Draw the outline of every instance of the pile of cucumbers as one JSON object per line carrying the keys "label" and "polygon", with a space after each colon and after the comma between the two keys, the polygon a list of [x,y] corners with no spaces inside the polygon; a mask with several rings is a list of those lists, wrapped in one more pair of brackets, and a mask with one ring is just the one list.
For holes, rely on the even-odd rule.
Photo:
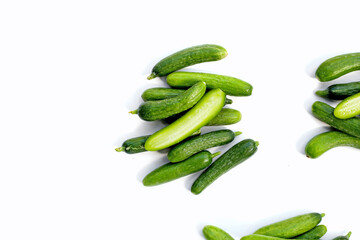
{"label": "pile of cucumbers", "polygon": [[[319,224],[325,215],[326,214],[314,213],[309,213],[300,215],[277,222],[271,224],[263,227],[257,230],[252,234],[241,237],[240,240],[273,240],[296,239],[307,239],[312,240],[321,239],[327,232],[327,226]],[[203,233],[204,237],[208,240],[235,240],[232,236],[220,228],[212,225],[207,225],[203,227]],[[338,236],[332,240],[349,240],[351,233],[350,232],[344,236]]]}
{"label": "pile of cucumbers", "polygon": [[[306,155],[310,158],[317,158],[327,151],[335,147],[342,146],[348,146],[356,148],[360,148],[360,119],[358,115],[360,114],[360,82],[349,82],[351,83],[336,84],[329,86],[328,89],[316,91],[316,94],[329,100],[339,101],[335,107],[335,108],[324,102],[320,101],[314,102],[312,106],[312,112],[315,117],[326,123],[334,129],[314,136],[307,144],[305,148]],[[326,82],[334,80],[344,75],[357,70],[360,70],[360,53],[349,53],[330,58],[323,62],[316,70],[316,77],[321,82]]]}
{"label": "pile of cucumbers", "polygon": [[191,192],[198,195],[208,186],[225,173],[250,157],[257,151],[258,142],[251,139],[245,139],[235,144],[215,161],[212,160],[221,152],[211,153],[207,149],[227,144],[233,141],[242,132],[222,129],[201,134],[201,128],[205,126],[220,126],[233,124],[241,121],[241,114],[238,110],[229,108],[224,106],[233,102],[226,96],[251,96],[253,88],[251,84],[237,78],[217,74],[177,71],[188,66],[200,63],[220,60],[227,56],[227,50],[219,45],[206,44],[187,48],[177,52],[161,60],[153,67],[152,72],[148,77],[149,80],[158,77],[166,77],[166,82],[170,87],[146,89],[141,96],[144,101],[137,109],[129,112],[137,115],[145,121],[161,121],[167,125],[151,135],[137,137],[126,140],[116,151],[123,151],[130,154],[148,151],[157,151],[168,149],[167,155],[169,162],[149,173],[143,180],[144,186],[153,186],[165,183],[199,171],[204,170],[192,185]]}

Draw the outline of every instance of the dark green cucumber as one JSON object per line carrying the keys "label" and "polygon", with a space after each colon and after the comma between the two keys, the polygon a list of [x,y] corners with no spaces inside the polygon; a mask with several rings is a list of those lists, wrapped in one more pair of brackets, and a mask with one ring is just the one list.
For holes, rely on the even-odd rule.
{"label": "dark green cucumber", "polygon": [[156,169],[148,174],[143,180],[143,184],[146,186],[153,186],[161,184],[172,181],[199,171],[207,167],[211,164],[213,158],[219,154],[219,152],[212,154],[207,151],[202,151],[192,156],[184,161],[177,163],[168,163]]}
{"label": "dark green cucumber", "polygon": [[[269,236],[257,234],[250,234],[252,235],[248,235],[241,238],[240,240],[285,240],[285,238],[281,238],[277,237]],[[316,239],[311,239],[314,240]]]}
{"label": "dark green cucumber", "polygon": [[178,96],[162,100],[153,101],[149,101],[142,104],[140,106],[137,110],[129,112],[134,114],[138,114],[141,119],[148,121],[153,121],[167,118],[173,115],[180,113],[189,109],[192,107],[201,99],[205,92],[206,88],[206,84],[203,82],[199,82]]}
{"label": "dark green cucumber", "polygon": [[251,139],[246,139],[238,143],[233,146],[228,150],[213,163],[196,179],[191,188],[191,192],[195,194],[199,194],[200,193],[217,179],[221,176],[247,159],[253,155],[257,150],[258,143]]}
{"label": "dark green cucumber", "polygon": [[203,228],[203,233],[206,240],[233,240],[235,239],[228,234],[228,233],[221,229],[215,226],[209,225],[208,225]]}
{"label": "dark green cucumber", "polygon": [[168,153],[168,160],[173,163],[182,161],[188,158],[198,152],[214,147],[224,145],[233,141],[235,137],[242,132],[234,132],[230,130],[224,129],[226,130],[220,130],[214,131],[201,135],[192,138],[186,141],[183,141],[171,149]]}
{"label": "dark green cucumber", "polygon": [[319,225],[315,227],[307,232],[296,237],[294,238],[297,239],[319,239],[325,235],[327,231],[327,227],[324,225]]}
{"label": "dark green cucumber", "polygon": [[204,126],[213,118],[218,114],[224,105],[225,99],[225,93],[219,89],[214,89],[205,94],[197,104],[193,107],[184,115],[169,125],[161,129],[150,136],[145,143],[145,149],[151,151],[155,151],[167,148],[176,144],[188,137],[194,132]]}
{"label": "dark green cucumber", "polygon": [[323,90],[316,91],[316,94],[319,96],[328,98],[334,100],[342,100],[355,94],[360,93],[360,82],[349,82],[351,83],[336,84],[329,86],[327,89]]}
{"label": "dark green cucumber", "polygon": [[180,88],[187,88],[191,86],[200,81],[206,82],[208,90],[209,89],[219,88],[223,91],[228,95],[235,96],[250,96],[252,93],[252,89],[253,89],[252,85],[240,79],[228,76],[207,73],[187,72],[175,72],[167,75],[167,82],[171,87]]}
{"label": "dark green cucumber", "polygon": [[324,214],[314,213],[308,213],[283,220],[263,227],[255,231],[254,234],[264,235],[269,236],[281,238],[292,238],[304,233],[312,229],[320,223]]}
{"label": "dark green cucumber", "polygon": [[360,93],[357,93],[343,100],[335,107],[334,112],[334,116],[341,119],[348,119],[356,116],[360,114]]}
{"label": "dark green cucumber", "polygon": [[327,60],[320,64],[316,71],[316,77],[322,82],[330,81],[338,78],[344,75],[353,71],[360,70],[360,53],[347,53],[349,54],[344,54],[327,59]]}
{"label": "dark green cucumber", "polygon": [[339,119],[334,116],[334,108],[327,104],[319,101],[316,101],[312,106],[312,112],[315,117],[324,122],[328,124],[334,128],[338,130],[353,136],[358,137],[360,138],[360,118],[356,117],[351,118],[347,119]]}
{"label": "dark green cucumber", "polygon": [[[178,96],[180,94],[186,91],[185,89],[165,88],[151,88],[146,90],[145,90],[141,96],[144,101],[148,101],[161,100]],[[232,104],[233,101],[231,99],[227,98],[226,99],[225,104]]]}
{"label": "dark green cucumber", "polygon": [[307,144],[305,148],[305,153],[307,157],[312,158],[316,158],[320,156],[327,151],[333,148],[341,146],[347,146],[356,148],[360,149],[360,138],[354,137],[345,133],[337,131],[329,131],[317,135],[312,138]]}
{"label": "dark green cucumber", "polygon": [[333,239],[334,240],[349,240],[352,233],[350,232],[345,236],[339,236]]}
{"label": "dark green cucumber", "polygon": [[205,45],[200,45],[187,48],[177,52],[165,58],[160,61],[153,67],[151,75],[147,76],[149,80],[156,77],[160,77],[165,76],[173,72],[186,67],[196,64],[200,63],[220,60],[227,56],[227,52],[226,49],[218,45],[210,44],[203,44]]}

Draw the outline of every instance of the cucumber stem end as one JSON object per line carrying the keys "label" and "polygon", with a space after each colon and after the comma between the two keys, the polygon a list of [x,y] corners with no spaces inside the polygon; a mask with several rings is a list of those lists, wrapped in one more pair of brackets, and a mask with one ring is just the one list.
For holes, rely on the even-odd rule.
{"label": "cucumber stem end", "polygon": [[213,158],[221,154],[221,152],[216,152],[212,154],[211,157]]}
{"label": "cucumber stem end", "polygon": [[316,91],[315,94],[321,97],[328,97],[329,95],[329,91],[327,90],[318,90],[320,91]]}
{"label": "cucumber stem end", "polygon": [[146,78],[149,80],[150,80],[157,77],[157,75],[153,72]]}
{"label": "cucumber stem end", "polygon": [[241,131],[237,131],[233,133],[236,135],[234,136],[237,136],[243,133]]}
{"label": "cucumber stem end", "polygon": [[115,151],[120,152],[124,151],[126,149],[123,147],[119,147],[115,149]]}
{"label": "cucumber stem end", "polygon": [[131,111],[128,112],[132,114],[137,114],[138,113],[138,109]]}
{"label": "cucumber stem end", "polygon": [[352,233],[351,231],[346,235],[347,238],[351,238],[350,237]]}

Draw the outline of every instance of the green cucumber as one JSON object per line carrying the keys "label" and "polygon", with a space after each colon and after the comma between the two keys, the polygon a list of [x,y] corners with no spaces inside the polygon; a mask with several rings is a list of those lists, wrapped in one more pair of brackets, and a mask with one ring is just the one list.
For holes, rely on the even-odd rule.
{"label": "green cucumber", "polygon": [[296,237],[294,238],[297,239],[319,239],[325,235],[327,231],[327,227],[324,225],[319,225],[315,227],[307,232]]}
{"label": "green cucumber", "polygon": [[317,101],[313,103],[312,108],[312,112],[315,117],[324,122],[328,124],[334,128],[338,130],[353,136],[358,137],[360,138],[360,118],[356,117],[351,118],[347,119],[339,119],[334,116],[334,108],[327,104],[319,101]]}
{"label": "green cucumber", "polygon": [[263,227],[255,231],[254,234],[257,234],[269,236],[281,238],[292,238],[304,233],[312,229],[320,223],[324,214],[314,213],[308,213],[283,220]]}
{"label": "green cucumber", "polygon": [[178,96],[166,99],[154,101],[149,101],[142,104],[140,106],[137,110],[131,111],[129,112],[133,114],[138,114],[140,118],[146,121],[153,121],[167,118],[171,116],[182,112],[187,110],[191,108],[201,99],[205,92],[206,88],[206,84],[203,82],[199,82],[190,88]]}
{"label": "green cucumber", "polygon": [[189,72],[175,72],[167,75],[167,82],[171,87],[180,88],[186,88],[191,86],[200,81],[206,82],[208,90],[209,89],[219,88],[223,91],[228,95],[235,96],[250,96],[252,93],[252,89],[253,89],[252,85],[240,79],[228,76],[207,73]]}
{"label": "green cucumber", "polygon": [[334,112],[334,116],[341,119],[347,119],[353,117],[354,117],[360,114],[360,93],[355,94],[341,101],[335,108]]}
{"label": "green cucumber", "polygon": [[194,132],[199,129],[205,125],[213,118],[219,113],[223,106],[225,101],[225,93],[219,89],[214,89],[205,94],[199,102],[184,115],[169,125],[161,129],[150,136],[145,143],[145,149],[149,151],[154,151],[159,150],[175,145],[189,136]]}
{"label": "green cucumber", "polygon": [[160,77],[165,76],[173,72],[186,67],[196,64],[200,63],[220,60],[227,56],[227,52],[226,49],[218,45],[210,44],[203,44],[205,45],[200,45],[187,48],[170,55],[167,57],[161,60],[153,67],[151,75],[147,76],[149,80],[156,77]]}
{"label": "green cucumber", "polygon": [[208,225],[203,228],[203,233],[206,240],[233,240],[235,239],[228,234],[228,233],[221,229],[215,226],[209,225]]}
{"label": "green cucumber", "polygon": [[347,146],[356,148],[360,149],[360,138],[354,137],[345,133],[337,131],[329,131],[317,135],[312,138],[307,144],[305,148],[305,153],[307,157],[312,158],[316,158],[320,156],[327,151],[333,148],[341,146]]}
{"label": "green cucumber", "polygon": [[241,132],[234,132],[230,130],[224,129],[226,130],[220,130],[214,131],[201,135],[192,138],[186,141],[183,141],[171,149],[168,153],[168,160],[173,163],[182,161],[188,158],[196,153],[206,149],[227,144],[234,140],[237,135],[241,134]]}
{"label": "green cucumber", "polygon": [[195,194],[199,194],[200,193],[217,179],[221,176],[247,159],[253,155],[257,150],[258,143],[251,139],[246,139],[234,145],[221,156],[213,163],[196,179],[191,188],[191,192]]}
{"label": "green cucumber", "polygon": [[[248,235],[241,238],[240,240],[285,240],[285,238],[281,238],[277,237],[269,236],[257,234],[250,234],[252,235]],[[314,240],[316,239],[311,239]]]}
{"label": "green cucumber", "polygon": [[148,174],[143,180],[144,186],[153,186],[163,184],[191,174],[199,171],[207,167],[211,164],[213,158],[221,153],[219,152],[212,154],[207,151],[202,151],[192,156],[184,161],[177,163],[168,163],[156,169]]}
{"label": "green cucumber", "polygon": [[316,91],[317,96],[328,98],[334,100],[342,100],[344,99],[360,92],[360,81],[358,82],[354,82],[339,84],[335,84],[328,87],[327,89],[323,90]]}
{"label": "green cucumber", "polygon": [[339,236],[333,239],[334,240],[349,240],[352,233],[353,232],[349,232],[346,236]]}
{"label": "green cucumber", "polygon": [[316,77],[322,82],[330,81],[338,78],[348,73],[358,70],[360,70],[360,53],[347,53],[349,54],[344,54],[327,59],[327,60],[320,64],[316,71]]}
{"label": "green cucumber", "polygon": [[[144,91],[141,96],[143,100],[144,101],[148,101],[161,100],[178,96],[180,94],[186,91],[185,89],[166,88],[162,88],[158,87],[160,88],[151,88]],[[231,99],[227,98],[226,99],[225,104],[232,104],[233,102]]]}

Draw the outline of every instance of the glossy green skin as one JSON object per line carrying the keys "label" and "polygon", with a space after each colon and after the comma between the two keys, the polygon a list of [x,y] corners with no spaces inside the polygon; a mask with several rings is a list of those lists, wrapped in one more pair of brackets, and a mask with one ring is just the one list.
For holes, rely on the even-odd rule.
{"label": "glossy green skin", "polygon": [[253,89],[252,85],[240,79],[228,76],[207,73],[187,72],[175,72],[167,76],[167,83],[171,86],[177,88],[187,88],[200,81],[206,82],[208,89],[220,88],[222,90],[228,95],[235,96],[250,96],[252,93],[252,89]]}
{"label": "glossy green skin", "polygon": [[360,114],[360,93],[358,93],[356,94],[351,96],[345,99],[338,104],[335,108],[334,113],[335,117],[342,119],[347,119],[353,117],[354,117]]}
{"label": "glossy green skin", "polygon": [[358,137],[360,138],[360,118],[356,117],[351,118],[347,119],[339,119],[334,116],[334,108],[327,104],[319,101],[316,101],[312,106],[312,112],[315,117],[324,122],[328,124],[338,130],[353,136]]}
{"label": "glossy green skin", "polygon": [[327,227],[324,225],[319,225],[315,227],[307,232],[296,237],[294,238],[297,239],[319,239],[325,235],[327,231]]}
{"label": "glossy green skin", "polygon": [[154,151],[163,149],[174,145],[178,143],[188,137],[194,132],[204,126],[213,118],[219,113],[224,105],[225,101],[225,93],[219,89],[214,89],[205,94],[197,104],[193,107],[184,115],[169,125],[151,135],[148,139],[145,144],[145,149],[149,151]]}
{"label": "glossy green skin", "polygon": [[345,236],[339,236],[333,239],[334,240],[349,240],[351,235],[351,232],[350,232]]}
{"label": "glossy green skin", "polygon": [[143,180],[143,184],[146,186],[153,186],[158,185],[169,182],[199,171],[209,166],[212,161],[212,157],[210,152],[206,151],[202,151],[192,156],[184,161],[177,163],[168,163],[156,169],[148,174]]}
{"label": "glossy green skin", "polygon": [[217,179],[224,174],[230,170],[246,160],[250,157],[257,151],[257,147],[258,143],[251,139],[246,139],[238,143],[233,146],[222,155],[213,163],[196,179],[191,188],[191,192],[195,194],[199,194]]}
{"label": "glossy green skin", "polygon": [[[250,234],[252,235],[248,235],[241,238],[240,240],[285,240],[284,238],[280,238],[276,237],[268,236],[256,234]],[[313,240],[315,240],[314,238]]]}
{"label": "glossy green skin", "polygon": [[189,66],[194,65],[200,63],[220,60],[227,56],[227,52],[226,49],[218,45],[210,44],[206,44],[200,45],[184,49],[173,54],[165,58],[160,61],[153,67],[151,75],[148,78],[149,80],[158,77],[165,76],[173,72]]}
{"label": "glossy green skin", "polygon": [[337,131],[328,131],[330,132],[325,132],[317,135],[310,140],[307,144],[305,148],[305,153],[307,157],[312,158],[317,158],[327,151],[333,148],[341,146],[347,146],[356,148],[360,149],[360,138],[354,137],[345,133]]}
{"label": "glossy green skin", "polygon": [[322,219],[322,214],[316,213],[310,213],[297,216],[265,226],[261,228],[254,232],[254,234],[257,234],[269,236],[281,238],[292,238],[304,233],[312,229],[320,223]]}
{"label": "glossy green skin", "polygon": [[194,106],[202,97],[205,93],[206,89],[206,84],[203,82],[199,82],[184,92],[175,97],[170,98],[162,100],[153,101],[149,101],[142,104],[140,106],[136,111],[140,118],[146,121],[153,121],[167,118],[171,116],[187,110]]}
{"label": "glossy green skin", "polygon": [[330,81],[338,78],[344,75],[353,71],[360,70],[360,53],[347,53],[349,54],[345,54],[337,56],[336,56],[325,61],[320,65],[316,71],[316,77],[322,82]]}
{"label": "glossy green skin", "polygon": [[223,230],[215,226],[209,225],[208,225],[203,228],[203,233],[206,240],[234,240],[234,238],[232,237],[227,233]]}
{"label": "glossy green skin", "polygon": [[319,96],[328,98],[334,100],[342,100],[344,99],[360,92],[360,82],[349,82],[351,83],[336,84],[329,86],[327,89],[318,91],[315,93]]}
{"label": "glossy green skin", "polygon": [[188,158],[198,152],[214,147],[224,145],[233,141],[236,135],[233,131],[225,129],[227,130],[220,130],[214,131],[201,135],[192,138],[186,141],[181,142],[171,149],[168,153],[168,160],[173,163],[182,161]]}

